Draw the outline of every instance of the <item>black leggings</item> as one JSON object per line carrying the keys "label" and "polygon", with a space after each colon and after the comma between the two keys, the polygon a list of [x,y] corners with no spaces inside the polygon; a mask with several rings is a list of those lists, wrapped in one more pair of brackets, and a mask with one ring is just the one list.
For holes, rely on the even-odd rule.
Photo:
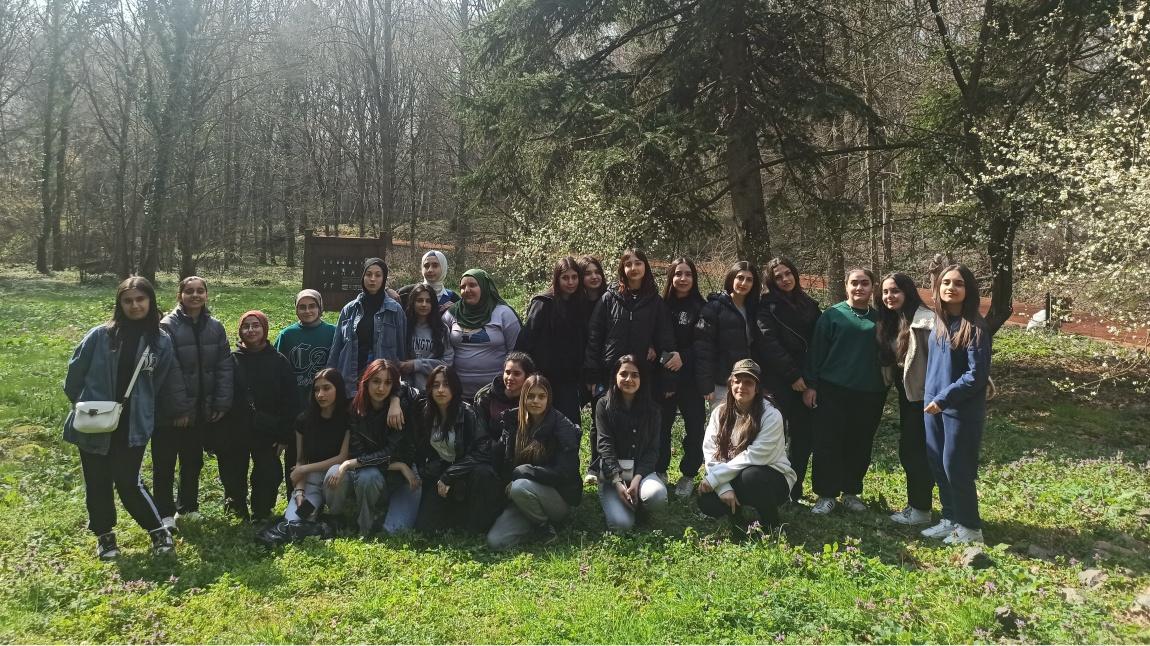
{"label": "black leggings", "polygon": [[812,424],[814,412],[802,402],[802,393],[792,390],[788,385],[785,390],[780,390],[774,394],[775,400],[786,421],[788,440],[787,453],[789,462],[796,475],[796,480],[790,492],[791,499],[797,501],[803,499],[803,486],[814,445]]}
{"label": "black leggings", "polygon": [[900,427],[899,450],[899,457],[906,476],[908,504],[915,509],[929,511],[932,507],[934,480],[927,454],[926,431],[923,401],[912,402],[907,399],[904,386],[901,379],[895,382],[899,396]]}
{"label": "black leggings", "polygon": [[[785,476],[770,466],[756,465],[743,468],[731,483],[740,506],[748,506],[754,508],[759,514],[762,524],[769,528],[777,527],[780,523],[778,507],[788,499],[789,492]],[[709,516],[718,518],[729,515],[731,511],[728,505],[720,499],[714,491],[701,494],[698,498],[698,506],[701,511]]]}
{"label": "black leggings", "polygon": [[[191,424],[185,428],[169,427],[156,427],[151,444],[153,484],[155,501],[162,517],[174,516],[176,512],[185,513],[199,511],[199,481],[204,462],[203,454],[205,433],[203,425]],[[178,502],[174,495],[177,461],[180,469]]]}
{"label": "black leggings", "polygon": [[112,443],[107,454],[102,455],[81,450],[80,455],[85,487],[85,500],[89,518],[88,528],[96,535],[102,535],[113,530],[116,524],[116,513],[114,493],[118,494],[125,509],[142,529],[152,531],[161,528],[161,518],[151,495],[142,481],[140,472],[145,450],[145,446],[133,447]]}
{"label": "black leggings", "polygon": [[683,454],[679,464],[680,473],[687,477],[695,477],[704,462],[702,447],[706,422],[706,405],[702,395],[698,393],[696,388],[683,385],[687,380],[679,380],[680,389],[671,398],[664,398],[662,402],[661,419],[660,449],[655,471],[663,473],[669,471],[672,449],[672,431],[677,409],[681,414],[684,421]]}
{"label": "black leggings", "polygon": [[249,515],[248,506],[249,480],[248,475],[249,463],[252,467],[250,477],[251,515],[257,518],[269,517],[275,504],[282,475],[282,468],[275,444],[268,443],[264,446],[253,447],[235,446],[220,450],[217,455],[218,468],[226,499],[225,505],[233,512],[245,518]]}

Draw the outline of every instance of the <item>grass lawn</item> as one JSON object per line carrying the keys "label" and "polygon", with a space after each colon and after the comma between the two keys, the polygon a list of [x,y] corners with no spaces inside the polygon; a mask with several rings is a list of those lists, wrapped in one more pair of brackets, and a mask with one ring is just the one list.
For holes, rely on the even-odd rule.
{"label": "grass lawn", "polygon": [[[203,521],[183,527],[177,539],[178,560],[155,561],[148,555],[148,538],[121,510],[118,528],[123,554],[115,564],[98,562],[86,521],[77,451],[59,438],[68,403],[60,389],[67,360],[84,331],[110,316],[114,283],[77,287],[74,273],[44,279],[12,268],[0,270],[0,642],[551,642],[1150,642],[1150,615],[1132,604],[1150,588],[1150,403],[1130,388],[1105,387],[1090,401],[1059,393],[1051,379],[1088,379],[1112,349],[1095,343],[1002,331],[995,340],[994,375],[1000,394],[991,403],[979,486],[991,567],[977,570],[960,565],[964,549],[945,547],[889,522],[887,514],[906,503],[897,452],[896,403],[890,400],[863,497],[870,511],[816,518],[805,508],[785,507],[783,535],[743,544],[730,543],[725,525],[699,518],[692,505],[674,500],[666,517],[629,537],[606,536],[597,497],[590,489],[556,544],[505,554],[488,553],[480,538],[464,536],[313,540],[270,553],[253,543],[253,527],[224,517],[214,460],[204,470]],[[237,316],[254,307],[270,313],[274,331],[290,323],[298,273],[282,272],[282,279],[212,281],[212,306],[233,338]],[[161,284],[161,306],[173,305],[174,281],[169,275]],[[522,310],[523,290],[507,289]]]}

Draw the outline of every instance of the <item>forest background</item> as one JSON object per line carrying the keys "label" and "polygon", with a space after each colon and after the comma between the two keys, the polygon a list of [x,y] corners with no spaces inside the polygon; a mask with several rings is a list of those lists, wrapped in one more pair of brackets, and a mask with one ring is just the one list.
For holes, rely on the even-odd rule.
{"label": "forest background", "polygon": [[304,231],[452,243],[455,269],[469,267],[474,250],[493,247],[501,278],[537,282],[562,251],[614,255],[627,244],[640,244],[658,258],[686,254],[708,261],[792,255],[807,273],[829,275],[832,295],[847,264],[905,270],[921,280],[935,251],[964,260],[984,276],[995,328],[1008,317],[1013,301],[1073,296],[1072,310],[1105,309],[1119,327],[1144,328],[1148,320],[1138,283],[1150,267],[1150,128],[1150,2],[1129,0],[873,0],[829,3],[803,0],[3,0],[0,7],[0,258],[46,273],[70,267],[115,275],[225,271],[239,264],[298,265]]}

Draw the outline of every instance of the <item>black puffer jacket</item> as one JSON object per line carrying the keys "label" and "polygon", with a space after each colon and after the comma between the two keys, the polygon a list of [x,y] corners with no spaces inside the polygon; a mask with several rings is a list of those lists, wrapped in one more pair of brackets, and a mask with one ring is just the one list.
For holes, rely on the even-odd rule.
{"label": "black puffer jacket", "polygon": [[207,307],[195,321],[183,311],[182,305],[162,318],[160,325],[171,337],[177,365],[184,382],[185,401],[176,403],[173,409],[194,411],[203,421],[213,412],[225,413],[232,408],[234,363],[226,333],[221,323],[212,317]]}
{"label": "black puffer jacket", "polygon": [[697,386],[695,382],[695,367],[698,361],[695,357],[694,344],[698,319],[705,302],[702,298],[692,298],[682,299],[671,296],[665,300],[674,333],[676,347],[680,352],[683,363],[682,367],[668,383],[676,386],[665,390],[687,391],[694,392]]}
{"label": "black puffer jacket", "polygon": [[501,416],[507,410],[517,407],[519,402],[518,397],[512,398],[507,395],[502,375],[498,375],[492,382],[477,390],[474,400],[474,408],[481,430],[494,440],[498,440],[501,434]]}
{"label": "black puffer jacket", "polygon": [[518,426],[518,407],[505,412],[502,424],[503,434],[494,450],[497,471],[502,479],[507,482],[525,478],[554,488],[569,505],[578,505],[583,494],[580,470],[579,451],[582,431],[555,408],[551,408],[533,434],[533,439],[539,440],[546,448],[546,458],[538,464],[515,464],[515,444]]}
{"label": "black puffer jacket", "polygon": [[572,298],[563,301],[550,294],[541,294],[533,297],[528,307],[526,318],[516,342],[515,350],[525,352],[531,356],[539,372],[554,384],[580,384],[581,367],[584,359],[586,337],[585,315],[583,311],[588,305],[584,300]]}
{"label": "black puffer jacket", "polygon": [[806,355],[820,311],[819,304],[804,292],[790,299],[777,291],[762,295],[756,319],[760,335],[756,356],[770,385],[789,389],[790,385],[801,376]]}
{"label": "black puffer jacket", "polygon": [[230,446],[234,442],[249,442],[255,445],[273,442],[283,444],[294,442],[294,422],[298,412],[296,383],[294,371],[288,360],[269,343],[261,350],[256,353],[241,349],[234,350],[235,370],[233,399],[235,403],[227,417],[233,435],[224,442]]}
{"label": "black puffer jacket", "polygon": [[701,393],[705,395],[712,392],[716,386],[725,386],[734,364],[740,360],[752,357],[752,349],[757,346],[758,330],[755,324],[756,303],[749,298],[746,302],[747,318],[743,317],[728,293],[717,293],[710,296],[706,305],[702,308],[696,327],[696,335],[694,345],[696,382]]}
{"label": "black puffer jacket", "polygon": [[415,421],[413,404],[417,396],[414,389],[401,382],[396,390],[404,416],[404,427],[397,430],[390,427],[387,422],[390,399],[381,410],[370,409],[364,416],[353,414],[351,418],[349,442],[349,457],[356,458],[362,466],[378,466],[385,468],[393,462],[402,462],[410,465],[414,462],[415,454],[414,429]]}
{"label": "black puffer jacket", "polygon": [[635,401],[629,409],[621,400],[616,401],[612,391],[597,401],[595,408],[596,438],[599,455],[597,460],[591,464],[590,471],[598,471],[603,482],[611,482],[622,470],[618,460],[634,460],[634,475],[645,476],[655,472],[660,442],[660,408],[647,399]]}
{"label": "black puffer jacket", "polygon": [[445,461],[432,446],[430,440],[430,429],[423,427],[423,412],[429,403],[426,395],[421,395],[414,406],[413,415],[420,418],[417,422],[420,426],[415,438],[416,445],[415,460],[420,479],[427,483],[441,481],[450,486],[470,475],[475,468],[484,465],[490,465],[492,461],[491,440],[481,433],[474,409],[467,402],[461,402],[453,426],[455,437],[455,460],[451,462]]}
{"label": "black puffer jacket", "polygon": [[586,383],[609,383],[611,370],[618,358],[630,353],[640,361],[645,376],[655,374],[651,364],[646,361],[648,349],[653,347],[657,354],[676,350],[674,335],[666,305],[656,293],[637,296],[625,296],[614,287],[607,291],[596,305],[590,323],[584,365],[584,379]]}

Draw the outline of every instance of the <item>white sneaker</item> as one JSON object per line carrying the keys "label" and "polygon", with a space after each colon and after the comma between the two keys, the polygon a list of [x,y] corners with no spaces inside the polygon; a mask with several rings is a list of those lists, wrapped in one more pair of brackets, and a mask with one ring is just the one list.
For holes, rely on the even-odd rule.
{"label": "white sneaker", "polygon": [[598,485],[598,474],[589,470],[585,475],[582,482],[586,485]]}
{"label": "white sneaker", "polygon": [[925,525],[930,523],[931,519],[931,514],[929,511],[919,510],[908,505],[902,510],[891,515],[890,518],[893,522],[904,525]]}
{"label": "white sneaker", "polygon": [[856,495],[850,494],[846,494],[841,497],[841,502],[846,509],[853,512],[863,512],[867,510],[866,506],[860,498]]}
{"label": "white sneaker", "polygon": [[951,520],[943,518],[939,523],[925,529],[920,532],[921,535],[928,538],[945,538],[955,530],[956,524]]}
{"label": "white sneaker", "polygon": [[162,526],[168,530],[174,533],[177,529],[176,520],[173,516],[168,516],[161,519]]}
{"label": "white sneaker", "polygon": [[824,497],[820,497],[811,510],[813,514],[825,515],[831,513],[835,508],[837,504],[835,498]]}
{"label": "white sneaker", "polygon": [[984,543],[982,529],[973,529],[965,527],[956,523],[954,530],[947,536],[943,540],[944,543],[954,545],[977,543]]}

